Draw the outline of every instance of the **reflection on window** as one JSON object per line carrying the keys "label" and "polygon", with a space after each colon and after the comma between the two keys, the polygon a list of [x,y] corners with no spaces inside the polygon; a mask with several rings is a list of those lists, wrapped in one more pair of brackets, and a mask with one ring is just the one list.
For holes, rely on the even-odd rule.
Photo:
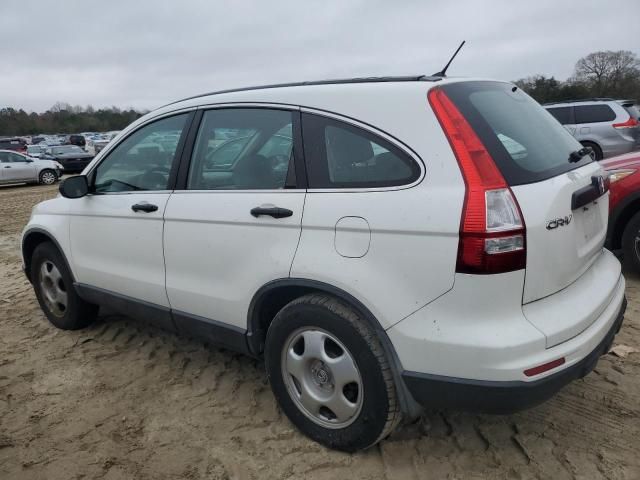
{"label": "reflection on window", "polygon": [[176,155],[177,146],[188,115],[184,114],[163,119],[141,128],[121,142],[97,167],[94,185],[96,193],[153,190],[164,190],[168,189],[169,174]]}
{"label": "reflection on window", "polygon": [[291,112],[265,109],[220,109],[205,112],[196,141],[188,181],[188,189],[205,190],[268,189],[281,189],[285,186],[289,165],[292,155],[292,119]]}

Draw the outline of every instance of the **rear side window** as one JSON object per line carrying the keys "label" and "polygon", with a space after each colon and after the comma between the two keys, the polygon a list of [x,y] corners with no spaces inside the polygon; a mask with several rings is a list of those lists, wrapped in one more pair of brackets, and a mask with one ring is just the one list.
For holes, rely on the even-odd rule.
{"label": "rear side window", "polygon": [[548,108],[547,111],[563,125],[572,124],[573,122],[571,116],[571,107],[558,107],[554,108]]}
{"label": "rear side window", "polygon": [[577,105],[574,107],[575,113],[576,123],[580,124],[585,123],[592,123],[609,122],[615,120],[616,115],[609,105]]}
{"label": "rear side window", "polygon": [[467,120],[491,155],[506,181],[511,185],[519,185],[541,181],[580,167],[592,161],[591,157],[587,155],[578,163],[569,163],[570,153],[582,148],[569,132],[555,121],[542,107],[524,92],[510,84],[497,82],[461,82],[447,85],[441,87]]}
{"label": "rear side window", "polygon": [[343,122],[313,114],[303,114],[303,134],[305,145],[305,156],[308,164],[309,188],[370,188],[396,186],[410,184],[420,177],[420,168],[414,160],[401,150],[384,139],[370,132]]}

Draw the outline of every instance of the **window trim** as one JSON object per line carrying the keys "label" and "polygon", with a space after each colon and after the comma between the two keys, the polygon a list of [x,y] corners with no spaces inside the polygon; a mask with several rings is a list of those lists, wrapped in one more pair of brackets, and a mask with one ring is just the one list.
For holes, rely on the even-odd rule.
{"label": "window trim", "polygon": [[[89,186],[89,195],[101,196],[106,195],[149,194],[172,192],[175,188],[179,167],[186,142],[188,133],[193,125],[194,117],[197,112],[195,108],[177,110],[153,117],[132,128],[119,138],[117,142],[100,152],[98,157],[94,157],[98,160],[89,166],[89,170],[86,174]],[[98,193],[93,190],[96,173],[97,168],[110,156],[115,149],[130,137],[142,129],[151,124],[172,117],[187,114],[185,122],[185,126],[182,131],[176,149],[169,176],[167,189],[161,190],[139,190],[119,192],[102,192]]]}
{"label": "window trim", "polygon": [[[378,186],[350,186],[312,187],[310,180],[308,190],[309,192],[328,193],[332,193],[392,191],[402,190],[414,187],[422,182],[426,176],[426,167],[425,163],[417,153],[407,145],[389,133],[370,124],[357,120],[353,118],[330,111],[307,107],[301,107],[301,114],[308,114],[345,124],[350,127],[361,130],[374,137],[379,138],[384,142],[389,144],[400,153],[412,161],[414,165],[418,167],[418,176],[410,182],[396,185]],[[304,158],[310,162],[311,160],[308,156]]]}
{"label": "window trim", "polygon": [[[302,137],[300,108],[294,105],[247,102],[248,103],[234,102],[198,106],[186,140],[186,144],[181,156],[174,193],[235,193],[256,192],[271,193],[278,192],[282,193],[306,190],[308,184]],[[187,189],[188,176],[197,137],[205,112],[212,110],[227,110],[229,109],[254,109],[283,110],[291,113],[292,117],[293,152],[293,166],[295,177],[295,185],[289,185],[290,176],[288,173],[284,189],[217,189],[211,190]]]}

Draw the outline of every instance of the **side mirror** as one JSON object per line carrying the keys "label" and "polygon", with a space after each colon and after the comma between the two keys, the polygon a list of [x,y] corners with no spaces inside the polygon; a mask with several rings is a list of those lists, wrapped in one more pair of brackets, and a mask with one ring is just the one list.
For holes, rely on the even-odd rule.
{"label": "side mirror", "polygon": [[80,198],[86,196],[89,192],[89,187],[87,177],[83,175],[79,175],[65,179],[60,183],[59,188],[59,192],[63,197],[72,199],[76,198]]}

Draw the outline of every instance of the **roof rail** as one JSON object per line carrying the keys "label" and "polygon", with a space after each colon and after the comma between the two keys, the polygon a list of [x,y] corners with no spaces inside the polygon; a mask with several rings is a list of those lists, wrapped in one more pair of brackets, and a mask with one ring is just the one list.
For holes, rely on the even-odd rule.
{"label": "roof rail", "polygon": [[307,81],[288,83],[261,85],[215,91],[192,96],[171,102],[157,108],[161,108],[185,101],[206,96],[246,91],[290,87],[339,84],[368,83],[397,82],[406,82],[421,81],[436,82],[443,79],[440,77],[425,75],[417,75],[415,76],[397,76],[375,77],[350,78],[344,79],[334,79],[314,81]]}
{"label": "roof rail", "polygon": [[542,105],[549,105],[569,103],[589,102],[596,101],[617,101],[617,100],[613,98],[603,97],[592,97],[594,98],[574,99],[570,99],[559,101],[551,102],[547,102]]}

